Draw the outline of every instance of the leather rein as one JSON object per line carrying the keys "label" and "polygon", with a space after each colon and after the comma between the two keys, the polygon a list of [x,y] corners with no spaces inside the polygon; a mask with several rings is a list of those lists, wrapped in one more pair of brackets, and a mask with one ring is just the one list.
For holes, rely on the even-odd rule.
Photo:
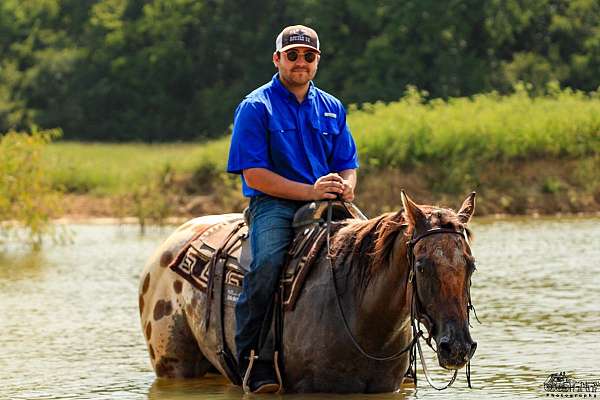
{"label": "leather rein", "polygon": [[[433,228],[416,237],[412,237],[407,243],[407,256],[409,268],[408,284],[413,285],[411,300],[411,326],[413,334],[413,338],[405,348],[393,354],[386,356],[378,356],[367,352],[358,342],[351,331],[341,304],[334,267],[331,261],[330,246],[330,230],[332,219],[332,211],[331,200],[328,204],[326,227],[327,237],[326,241],[327,259],[329,263],[337,308],[347,334],[356,349],[366,358],[376,361],[389,361],[398,359],[409,351],[409,369],[406,374],[413,378],[416,388],[417,380],[417,359],[416,355],[417,349],[426,380],[430,386],[437,390],[444,390],[453,384],[457,376],[458,370],[454,370],[454,373],[449,382],[442,386],[435,385],[431,379],[422,351],[419,338],[423,337],[430,348],[437,353],[431,344],[431,336],[425,338],[423,331],[420,326],[422,318],[431,326],[430,319],[424,312],[419,312],[416,279],[414,248],[419,241],[426,237],[437,234],[455,234],[463,237],[468,248],[470,247],[466,231],[460,231],[444,228]],[[470,375],[470,359],[466,368],[468,387],[472,389]],[[476,312],[471,301],[469,286],[468,293],[468,310]]]}

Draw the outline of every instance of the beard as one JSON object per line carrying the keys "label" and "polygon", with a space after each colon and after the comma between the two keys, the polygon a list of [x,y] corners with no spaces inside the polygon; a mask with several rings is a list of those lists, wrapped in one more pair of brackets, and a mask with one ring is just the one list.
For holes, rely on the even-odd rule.
{"label": "beard", "polygon": [[280,75],[287,84],[291,86],[304,86],[313,79],[316,74],[317,70],[315,67],[312,71],[307,68],[293,68],[291,71],[287,72],[280,71]]}

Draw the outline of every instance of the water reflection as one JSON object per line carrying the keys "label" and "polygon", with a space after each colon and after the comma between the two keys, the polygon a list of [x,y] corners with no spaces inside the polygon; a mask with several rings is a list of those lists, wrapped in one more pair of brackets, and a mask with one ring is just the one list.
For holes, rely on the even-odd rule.
{"label": "water reflection", "polygon": [[173,400],[182,399],[190,400],[199,399],[208,399],[239,398],[243,397],[243,392],[241,389],[229,384],[226,379],[218,375],[208,374],[205,378],[201,379],[181,380],[155,379],[148,391],[148,400],[156,400],[168,398]]}
{"label": "water reflection", "polygon": [[[138,277],[144,262],[170,231],[150,230],[142,237],[135,226],[99,225],[73,225],[74,243],[69,246],[48,246],[41,252],[31,252],[19,245],[0,254],[0,340],[3,350],[0,354],[0,398],[35,399],[72,398],[117,399],[239,399],[243,397],[240,389],[226,384],[223,378],[213,375],[201,380],[175,381],[156,379],[151,368],[140,327],[137,306]],[[474,224],[476,236],[473,249],[479,268],[473,278],[472,296],[482,325],[473,321],[472,335],[479,345],[472,363],[473,390],[468,390],[463,370],[449,391],[437,392],[427,387],[423,375],[419,374],[418,391],[404,389],[401,393],[369,396],[374,399],[427,398],[535,397],[544,396],[543,383],[550,373],[565,371],[577,378],[600,379],[597,356],[600,352],[600,302],[596,301],[600,280],[600,218],[563,220],[508,220]],[[435,381],[440,383],[449,378],[449,373],[438,367],[434,355],[427,349],[426,353]],[[330,395],[285,395],[292,399],[316,399],[338,397]],[[365,397],[343,395],[355,399]]]}
{"label": "water reflection", "polygon": [[44,256],[44,253],[27,248],[15,251],[0,253],[0,289],[2,284],[11,281],[26,279],[34,279],[38,276],[44,273],[46,264]]}
{"label": "water reflection", "polygon": [[[248,395],[244,395],[243,391],[239,388],[229,384],[227,380],[221,376],[209,374],[204,379],[194,380],[174,380],[156,379],[149,388],[148,395],[149,400],[179,399],[194,400],[241,399],[255,399],[256,396]],[[340,398],[338,399],[353,400],[364,399],[365,395],[307,394],[287,394],[284,396],[277,395],[268,397],[276,399],[285,397],[290,400],[322,400]],[[414,390],[408,389],[404,389],[400,393],[376,395],[369,395],[369,399],[375,400],[382,399],[388,399],[401,400],[406,397],[405,393],[414,393]]]}

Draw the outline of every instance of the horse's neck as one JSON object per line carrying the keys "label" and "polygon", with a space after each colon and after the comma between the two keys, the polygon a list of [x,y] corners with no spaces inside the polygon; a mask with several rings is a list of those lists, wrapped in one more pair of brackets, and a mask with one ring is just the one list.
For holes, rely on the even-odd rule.
{"label": "horse's neck", "polygon": [[[399,329],[410,325],[410,291],[407,290],[408,270],[406,259],[406,244],[402,232],[398,232],[400,236],[395,239],[390,256],[385,259],[381,265],[373,265],[379,261],[373,254],[372,249],[364,252],[360,264],[347,265],[343,267],[361,269],[352,271],[356,280],[346,280],[346,284],[354,287],[347,287],[345,293],[356,293],[353,304],[347,302],[345,307],[352,307],[355,325],[358,335],[369,339],[373,344],[393,342],[398,335]],[[368,237],[364,239],[373,243],[376,237]],[[368,277],[365,281],[363,271],[368,271]],[[377,235],[374,231],[371,235]]]}
{"label": "horse's neck", "polygon": [[360,306],[360,311],[365,314],[389,321],[389,324],[394,325],[402,322],[410,316],[410,293],[407,289],[408,273],[409,270],[406,261],[406,245],[403,239],[400,237],[395,240],[394,247],[390,255],[383,265],[377,268],[372,277],[364,293]]}

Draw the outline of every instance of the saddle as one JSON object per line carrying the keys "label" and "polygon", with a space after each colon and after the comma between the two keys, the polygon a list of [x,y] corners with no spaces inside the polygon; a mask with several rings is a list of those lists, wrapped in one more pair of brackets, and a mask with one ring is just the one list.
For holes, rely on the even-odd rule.
{"label": "saddle", "polygon": [[[206,293],[209,299],[205,319],[207,330],[213,313],[216,332],[220,342],[218,350],[222,366],[232,383],[240,385],[242,381],[237,372],[236,362],[225,342],[223,322],[223,308],[226,303],[235,304],[240,296],[244,275],[248,271],[252,259],[250,238],[248,234],[249,216],[246,208],[244,214],[230,214],[230,218],[206,227],[198,232],[182,249],[170,264],[169,267],[196,288]],[[293,309],[297,300],[301,294],[302,287],[326,239],[326,218],[329,201],[316,201],[305,205],[296,212],[293,222],[295,233],[287,255],[287,261],[282,273],[278,305],[285,312]],[[357,219],[367,219],[354,204],[332,201],[332,222],[350,218]]]}

